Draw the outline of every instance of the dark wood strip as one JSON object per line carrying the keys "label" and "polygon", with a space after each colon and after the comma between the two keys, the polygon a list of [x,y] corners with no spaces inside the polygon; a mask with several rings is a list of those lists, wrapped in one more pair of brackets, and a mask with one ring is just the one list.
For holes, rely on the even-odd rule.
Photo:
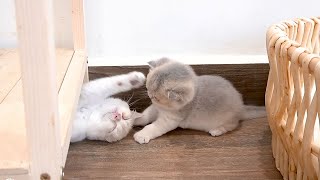
{"label": "dark wood strip", "polygon": [[[219,75],[227,79],[232,82],[237,89],[243,96],[244,102],[247,104],[264,105],[264,98],[268,75],[269,69],[269,64],[223,64],[221,65],[194,65],[192,66],[195,71],[198,75]],[[148,66],[104,66],[102,67],[89,67],[89,75],[91,80],[98,78],[110,76],[127,73],[133,71],[138,71],[143,72],[146,76],[149,70]],[[146,108],[151,103],[147,96],[145,87],[144,87],[128,92],[117,95],[119,97],[125,99],[129,99],[133,94],[132,102],[141,99],[140,101],[136,102],[133,106],[136,110],[140,111]]]}

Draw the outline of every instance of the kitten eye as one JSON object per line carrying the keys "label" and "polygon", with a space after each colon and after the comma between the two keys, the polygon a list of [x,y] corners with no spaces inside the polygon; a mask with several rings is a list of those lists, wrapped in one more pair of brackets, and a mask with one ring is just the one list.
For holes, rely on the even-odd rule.
{"label": "kitten eye", "polygon": [[123,120],[127,120],[131,118],[131,114],[123,113],[122,114],[122,118]]}
{"label": "kitten eye", "polygon": [[159,99],[155,96],[152,97],[157,101],[159,101]]}
{"label": "kitten eye", "polygon": [[108,112],[104,114],[103,117],[104,118],[106,118],[110,120],[112,119],[112,112]]}

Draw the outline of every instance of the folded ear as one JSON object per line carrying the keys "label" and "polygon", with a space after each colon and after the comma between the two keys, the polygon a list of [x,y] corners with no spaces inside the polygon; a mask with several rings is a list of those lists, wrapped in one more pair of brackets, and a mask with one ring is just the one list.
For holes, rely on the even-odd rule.
{"label": "folded ear", "polygon": [[140,118],[144,115],[143,114],[135,111],[131,111],[132,115],[131,114],[131,119],[135,120],[134,119]]}
{"label": "folded ear", "polygon": [[160,66],[170,61],[170,59],[165,57],[163,57],[157,60],[149,61],[148,64],[151,69],[156,68],[154,67]]}
{"label": "folded ear", "polygon": [[151,69],[155,68],[157,65],[156,61],[149,61],[148,64]]}

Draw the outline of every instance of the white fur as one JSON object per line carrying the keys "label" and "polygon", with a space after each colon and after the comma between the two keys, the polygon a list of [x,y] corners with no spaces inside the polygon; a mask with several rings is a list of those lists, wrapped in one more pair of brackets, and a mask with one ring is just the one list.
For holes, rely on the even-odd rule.
{"label": "white fur", "polygon": [[[103,78],[88,82],[83,86],[80,97],[77,110],[73,124],[71,142],[81,141],[85,139],[106,141],[111,142],[117,141],[125,137],[131,129],[135,118],[141,117],[140,113],[130,111],[128,103],[119,99],[110,97],[111,96],[118,93],[128,91],[134,88],[137,88],[143,85],[146,77],[140,72],[132,72],[127,74]],[[114,118],[114,114],[119,114],[122,119],[118,120]]]}

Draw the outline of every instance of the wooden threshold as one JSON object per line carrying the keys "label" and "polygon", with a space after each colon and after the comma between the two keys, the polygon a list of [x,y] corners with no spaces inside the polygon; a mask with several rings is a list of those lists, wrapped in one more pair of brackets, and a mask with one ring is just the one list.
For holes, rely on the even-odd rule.
{"label": "wooden threshold", "polygon": [[[0,178],[9,176],[12,177],[19,177],[23,179],[23,175],[27,175],[29,167],[27,142],[25,125],[24,108],[22,92],[22,85],[20,69],[19,54],[16,49],[0,49],[0,76],[1,80],[0,89],[0,140],[1,144],[0,155]],[[57,71],[57,90],[59,93],[59,116],[61,123],[61,132],[62,144],[61,148],[66,152],[69,146],[68,142],[70,139],[69,125],[73,117],[73,113],[78,101],[80,91],[83,81],[84,73],[87,66],[87,62],[85,54],[83,51],[76,51],[69,49],[56,49]],[[66,157],[64,155],[64,163]]]}

